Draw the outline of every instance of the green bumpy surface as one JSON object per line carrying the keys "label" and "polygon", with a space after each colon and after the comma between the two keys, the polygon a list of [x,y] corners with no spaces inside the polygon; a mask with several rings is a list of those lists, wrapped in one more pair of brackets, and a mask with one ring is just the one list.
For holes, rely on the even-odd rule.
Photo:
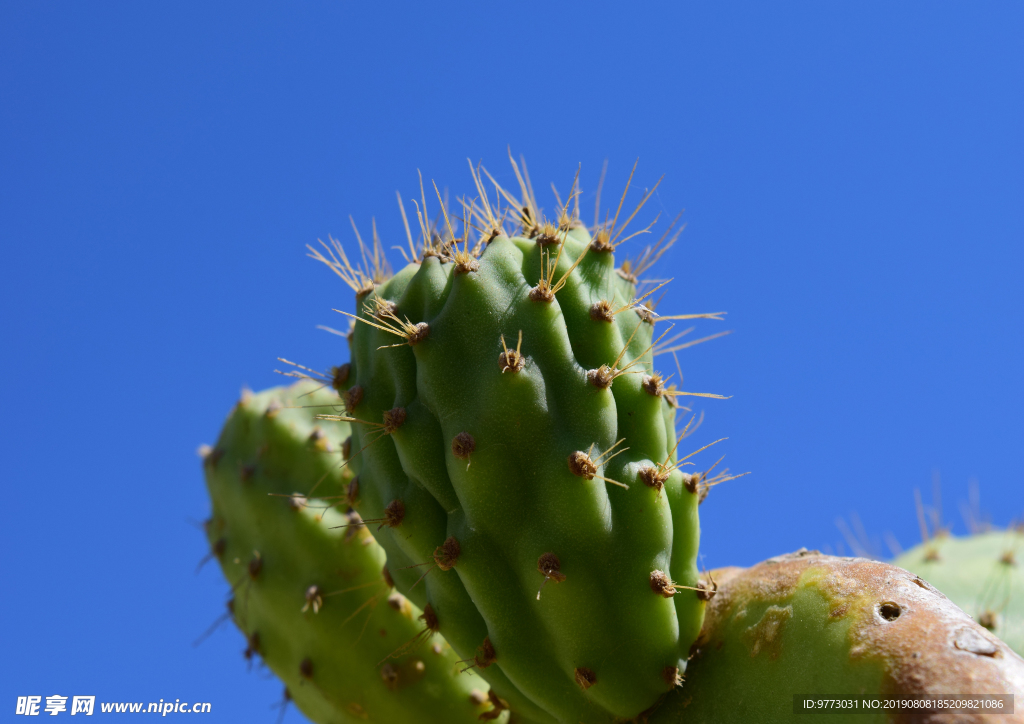
{"label": "green bumpy surface", "polygon": [[[661,489],[645,484],[638,474],[642,467],[675,462],[675,409],[667,397],[645,391],[643,377],[652,373],[652,325],[630,308],[608,321],[591,318],[591,305],[605,299],[617,310],[637,294],[633,283],[618,274],[612,252],[589,251],[551,302],[533,301],[528,294],[541,278],[541,248],[534,239],[498,237],[486,245],[476,270],[453,274],[455,264],[432,257],[410,265],[360,299],[359,317],[371,321],[373,296],[393,303],[396,318],[429,325],[429,334],[414,344],[364,323],[356,324],[351,340],[350,415],[368,424],[353,424],[351,465],[358,475],[357,511],[376,522],[372,532],[385,550],[398,589],[422,607],[429,604],[436,613],[439,630],[464,659],[476,658],[476,670],[515,711],[537,721],[600,722],[637,716],[673,687],[699,631],[705,603],[697,591],[680,588],[663,595],[652,589],[651,572],[662,571],[680,586],[698,587],[698,496],[687,475],[673,469]],[[621,454],[598,466],[597,474],[628,485],[628,489],[572,473],[568,457],[579,450],[596,459],[620,441]],[[559,234],[565,246],[552,280],[557,281],[592,240],[584,229]],[[604,390],[588,382],[587,371],[612,364],[626,345],[619,369],[643,355],[634,367]],[[501,337],[514,350],[521,330],[524,368],[503,370]],[[451,569],[426,569],[437,560],[451,562],[440,548],[449,537],[458,541],[458,555]],[[376,426],[393,407],[405,410],[404,422],[391,432]],[[457,456],[452,444],[462,432],[472,437],[471,454]],[[557,575],[544,575],[538,567],[545,553],[557,556]],[[401,501],[402,519],[387,518],[392,501]],[[554,259],[558,244],[547,247]]]}
{"label": "green bumpy surface", "polygon": [[1020,568],[1024,557],[1024,534],[1019,529],[980,533],[969,537],[939,536],[900,555],[892,563],[922,577],[941,591],[973,618],[998,636],[1019,654],[1024,655],[1024,571]]}
{"label": "green bumpy surface", "polygon": [[341,445],[347,433],[344,426],[317,427],[310,409],[287,409],[292,406],[339,403],[335,393],[307,382],[244,397],[233,411],[215,448],[205,456],[205,470],[214,513],[207,527],[209,541],[233,590],[232,614],[248,640],[247,658],[258,654],[283,681],[300,710],[320,723],[475,722],[480,714],[508,717],[483,700],[488,685],[471,672],[460,674],[456,655],[439,636],[424,636],[418,610],[390,588],[382,573],[386,556],[363,526],[344,527],[353,520],[316,498],[303,505],[301,498],[289,498],[296,490],[306,491],[323,478],[316,493],[325,497],[344,495],[349,475],[339,466]]}

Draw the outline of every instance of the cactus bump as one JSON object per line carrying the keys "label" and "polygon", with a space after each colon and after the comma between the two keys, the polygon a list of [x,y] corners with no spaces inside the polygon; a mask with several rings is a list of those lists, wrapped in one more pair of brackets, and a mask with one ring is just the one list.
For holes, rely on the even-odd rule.
{"label": "cactus bump", "polygon": [[[392,588],[383,552],[356,515],[344,506],[351,476],[341,464],[341,448],[347,435],[344,425],[318,426],[308,405],[341,404],[334,391],[303,381],[291,387],[244,395],[229,417],[216,446],[206,451],[204,466],[214,512],[206,527],[211,548],[231,586],[230,611],[246,638],[246,658],[261,658],[285,683],[289,697],[315,722],[337,723],[418,721],[442,724],[508,718],[501,701],[488,697],[488,685],[471,671],[460,674],[459,658],[432,629],[430,613],[419,609]],[[316,498],[299,495],[319,481]]]}

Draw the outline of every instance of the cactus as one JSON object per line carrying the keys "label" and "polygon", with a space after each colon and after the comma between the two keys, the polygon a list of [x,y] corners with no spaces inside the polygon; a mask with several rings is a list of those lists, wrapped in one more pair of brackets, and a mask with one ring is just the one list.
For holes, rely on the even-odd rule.
{"label": "cactus", "polygon": [[[527,180],[513,161],[523,194],[519,200],[495,184],[495,198],[489,198],[478,169],[472,170],[479,196],[466,204],[460,239],[442,201],[444,224],[440,235],[427,222],[425,193],[418,208],[423,243],[417,248],[409,234],[410,264],[391,276],[377,236],[362,268],[352,265],[339,245],[312,254],[330,266],[356,293],[358,321],[349,335],[352,361],[327,375],[346,401],[346,413],[322,417],[352,423],[349,464],[357,474],[354,504],[385,551],[398,590],[436,615],[436,629],[515,711],[540,720],[601,722],[637,716],[679,683],[690,645],[699,632],[708,591],[697,570],[698,503],[715,479],[684,473],[676,426],[677,398],[683,394],[653,369],[653,351],[671,351],[664,340],[669,328],[638,290],[638,278],[674,239],[666,235],[637,259],[616,267],[615,248],[626,238],[621,202],[613,220],[588,231],[579,221],[576,184],[552,221],[543,218]],[[512,207],[519,228],[506,231],[501,199]],[[466,232],[473,226],[482,230],[474,241]]]}
{"label": "cactus", "polygon": [[924,710],[859,711],[855,717],[840,715],[835,720],[940,722],[1024,722],[1019,703],[1024,691],[1024,660],[971,619],[921,578],[888,564],[859,558],[840,558],[804,551],[768,560],[749,569],[718,570],[718,590],[712,599],[682,687],[666,697],[650,718],[650,724],[817,721],[823,713],[794,712],[794,697],[841,699],[931,699],[996,694],[1015,694],[1017,707],[1011,716],[969,711],[934,714]]}
{"label": "cactus", "polygon": [[1024,572],[1020,569],[1024,552],[1024,531],[1016,528],[1002,531],[991,530],[966,537],[955,537],[947,534],[934,537],[897,557],[892,563],[922,577],[942,592],[983,626],[998,636],[1019,654],[1024,655]]}
{"label": "cactus", "polygon": [[[287,693],[314,722],[475,722],[478,718],[507,720],[500,700],[488,701],[485,683],[472,672],[459,675],[458,658],[447,644],[430,630],[430,613],[418,609],[390,587],[384,554],[356,515],[331,506],[345,499],[350,476],[339,464],[346,426],[316,427],[311,409],[294,409],[300,405],[340,404],[335,392],[306,382],[244,396],[232,413],[215,448],[206,451],[204,467],[214,512],[206,528],[212,549],[232,587],[231,612],[247,639],[246,658],[258,655],[285,683]],[[309,487],[318,480],[317,499],[292,494]]]}

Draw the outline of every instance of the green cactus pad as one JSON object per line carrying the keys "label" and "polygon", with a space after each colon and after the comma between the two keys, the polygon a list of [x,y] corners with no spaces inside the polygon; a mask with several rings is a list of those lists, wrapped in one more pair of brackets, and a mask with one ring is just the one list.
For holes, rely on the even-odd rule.
{"label": "green cactus pad", "polygon": [[[919,577],[888,564],[864,559],[827,557],[815,552],[802,551],[763,562],[751,568],[716,571],[719,587],[710,605],[682,687],[667,696],[650,718],[650,724],[724,724],[762,722],[854,721],[859,722],[1023,722],[1020,703],[1024,690],[1024,660]],[[931,715],[916,708],[897,712],[859,710],[855,713],[794,712],[794,698],[855,700],[888,699],[945,699],[986,694],[1013,694],[1016,698],[1015,714],[994,716],[967,711]]]}
{"label": "green cactus pad", "polygon": [[900,555],[892,563],[922,577],[938,589],[982,625],[998,636],[1019,654],[1024,655],[1024,548],[1024,531],[1012,529],[986,532],[967,537],[939,536]]}
{"label": "green cactus pad", "polygon": [[615,231],[601,230],[594,238],[563,208],[558,226],[543,222],[525,188],[520,235],[509,238],[489,210],[479,212],[480,225],[493,224],[477,242],[436,239],[393,277],[361,275],[345,261],[328,263],[356,283],[359,322],[351,335],[351,375],[342,387],[353,426],[351,464],[358,476],[357,507],[386,551],[398,589],[418,604],[436,610],[440,632],[515,711],[540,719],[543,710],[562,722],[598,722],[635,717],[673,687],[700,628],[705,604],[696,562],[699,534],[697,507],[704,488],[700,474],[689,475],[678,469],[675,392],[654,371],[651,343],[670,328],[637,302],[636,276],[646,264],[615,266]]}
{"label": "green cactus pad", "polygon": [[[301,405],[340,404],[334,391],[307,382],[243,397],[230,416],[216,446],[206,454],[204,467],[214,512],[207,528],[210,543],[232,588],[234,619],[248,640],[247,657],[259,656],[283,681],[298,707],[314,721],[325,723],[474,722],[479,718],[508,717],[486,697],[487,684],[472,672],[458,673],[463,667],[443,639],[425,628],[421,611],[390,587],[384,573],[385,555],[356,516],[330,506],[345,498],[350,475],[340,465],[340,450],[347,433],[343,425],[317,426],[311,409],[293,409]],[[297,490],[308,491],[319,480],[315,498],[291,497]]]}

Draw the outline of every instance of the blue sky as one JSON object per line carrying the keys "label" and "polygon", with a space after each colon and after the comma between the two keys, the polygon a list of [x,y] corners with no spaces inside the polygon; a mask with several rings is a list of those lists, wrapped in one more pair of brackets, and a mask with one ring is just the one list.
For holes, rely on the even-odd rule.
{"label": "blue sky", "polygon": [[999,525],[1023,516],[1024,298],[1024,134],[1024,65],[1019,61],[1024,9],[1017,3],[647,3],[624,12],[622,3],[177,3],[5,3],[0,9],[0,115],[1,369],[7,382],[0,427],[5,505],[0,509],[1,649],[8,652],[0,706],[26,694],[95,694],[100,700],[211,700],[217,720],[271,721],[281,688],[263,672],[246,672],[241,634],[226,627],[196,650],[190,644],[222,611],[226,588],[214,566],[193,575],[205,547],[195,522],[209,513],[195,447],[212,440],[241,386],[269,387],[278,355],[324,367],[344,360],[346,347],[314,327],[338,322],[330,307],[352,308],[349,290],[304,254],[304,245],[331,234],[353,243],[349,214],[366,230],[375,216],[387,244],[403,241],[394,195],[417,193],[417,169],[458,195],[472,191],[465,158],[479,159],[508,181],[506,146],[526,156],[537,187],[568,186],[579,163],[587,208],[604,158],[609,160],[608,192],[621,187],[636,157],[641,188],[665,174],[651,211],[685,211],[687,229],[660,269],[676,280],[662,305],[676,312],[727,311],[728,337],[687,351],[680,359],[690,387],[734,396],[702,405],[708,417],[696,443],[728,435],[726,464],[754,474],[715,489],[701,511],[705,564],[746,564],[799,546],[840,548],[836,518],[857,513],[872,536],[891,532],[904,546],[918,541],[912,490],[930,492],[935,469],[942,473],[943,521],[964,530],[957,506],[978,478],[983,507]]}

